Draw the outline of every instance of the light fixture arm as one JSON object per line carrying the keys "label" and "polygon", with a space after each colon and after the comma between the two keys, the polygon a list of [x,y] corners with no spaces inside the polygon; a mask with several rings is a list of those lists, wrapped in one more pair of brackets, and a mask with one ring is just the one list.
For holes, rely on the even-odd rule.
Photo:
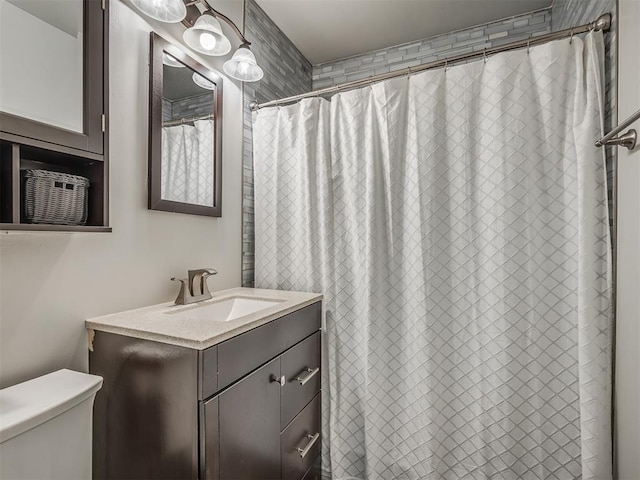
{"label": "light fixture arm", "polygon": [[[186,7],[190,7],[198,4],[202,5],[205,11],[201,13],[207,13],[213,16],[222,20],[230,26],[240,38],[243,44],[251,45],[251,42],[247,40],[235,23],[229,18],[225,15],[211,7],[206,0],[193,0],[186,3]],[[182,22],[186,27],[191,27],[193,23],[186,19]]]}
{"label": "light fixture arm", "polygon": [[251,42],[247,40],[245,36],[241,32],[234,22],[226,16],[213,8],[209,7],[208,9],[214,16],[223,20],[233,29],[240,38],[243,44],[251,45]]}

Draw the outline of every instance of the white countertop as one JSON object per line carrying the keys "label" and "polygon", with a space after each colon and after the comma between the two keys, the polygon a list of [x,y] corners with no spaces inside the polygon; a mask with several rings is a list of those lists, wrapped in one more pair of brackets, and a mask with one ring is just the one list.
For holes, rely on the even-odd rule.
{"label": "white countertop", "polygon": [[[189,305],[176,305],[170,302],[89,319],[85,323],[87,329],[112,333],[197,349],[205,349],[221,342],[323,299],[321,294],[275,290],[244,288],[240,287],[214,293],[212,299]],[[224,300],[232,297],[241,297],[250,299],[278,301],[278,303],[256,312],[223,322],[202,319],[195,315],[191,318],[184,318],[189,310]],[[173,314],[181,311],[181,318],[177,319]]]}

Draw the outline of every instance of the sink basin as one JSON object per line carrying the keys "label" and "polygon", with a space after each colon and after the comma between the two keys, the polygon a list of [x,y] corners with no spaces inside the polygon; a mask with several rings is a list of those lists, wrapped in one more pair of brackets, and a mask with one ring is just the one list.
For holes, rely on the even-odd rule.
{"label": "sink basin", "polygon": [[241,297],[233,297],[222,300],[193,306],[173,312],[166,312],[175,318],[183,320],[213,321],[218,322],[227,322],[268,308],[282,302],[282,300],[269,300]]}

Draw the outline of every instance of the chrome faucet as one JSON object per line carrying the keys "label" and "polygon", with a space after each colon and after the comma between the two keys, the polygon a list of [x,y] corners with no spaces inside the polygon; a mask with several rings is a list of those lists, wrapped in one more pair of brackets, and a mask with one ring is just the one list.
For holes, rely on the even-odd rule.
{"label": "chrome faucet", "polygon": [[215,275],[218,273],[215,269],[206,268],[204,269],[188,270],[188,279],[182,279],[174,277],[170,279],[173,281],[179,281],[181,284],[180,290],[175,301],[175,305],[185,305],[207,300],[212,298],[212,295],[209,290],[206,281],[209,276]]}

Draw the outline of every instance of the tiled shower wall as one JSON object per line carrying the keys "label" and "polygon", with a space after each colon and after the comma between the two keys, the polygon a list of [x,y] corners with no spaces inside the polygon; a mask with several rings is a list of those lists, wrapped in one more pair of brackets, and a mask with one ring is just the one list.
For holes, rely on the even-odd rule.
{"label": "tiled shower wall", "polygon": [[319,89],[340,84],[427,63],[453,56],[465,54],[519,40],[542,35],[551,31],[551,12],[549,8],[497,21],[420,40],[335,61],[313,66],[313,89]]}
{"label": "tiled shower wall", "polygon": [[[617,37],[617,0],[554,0],[552,7],[552,31],[558,31],[594,21],[601,15],[605,13],[612,13],[612,25],[610,31],[604,35],[605,43],[605,104],[604,127],[605,133],[611,130],[617,123]],[[612,245],[616,244],[615,239],[616,189],[617,147],[605,147],[606,157],[610,218],[612,237]]]}
{"label": "tiled shower wall", "polygon": [[[245,7],[245,27],[247,37],[253,42],[252,49],[265,72],[265,79],[257,85],[245,84],[245,114],[243,172],[243,286],[254,286],[254,268],[253,165],[250,104],[254,99],[260,102],[281,98],[312,90],[418,65],[440,59],[484,49],[527,38],[592,21],[601,13],[609,11],[615,13],[616,0],[556,0],[551,8],[529,13],[474,27],[315,66],[311,73],[311,66],[295,47],[253,0],[247,0]],[[615,33],[606,35],[609,67],[617,56],[615,52]],[[615,94],[607,98],[608,125],[615,117]],[[615,87],[615,68],[607,68],[611,73],[607,78],[607,84],[610,91]]]}
{"label": "tiled shower wall", "polygon": [[252,42],[251,49],[264,72],[264,78],[259,82],[244,84],[244,126],[243,149],[243,208],[242,285],[249,287],[254,287],[254,256],[255,248],[254,225],[253,160],[252,129],[252,113],[249,105],[254,101],[261,103],[302,93],[312,90],[311,65],[308,61],[270,18],[257,4],[254,0],[245,0],[245,36]]}
{"label": "tiled shower wall", "polygon": [[210,92],[205,94],[184,98],[175,101],[171,101],[163,98],[162,103],[162,113],[163,121],[176,120],[180,119],[197,117],[209,115],[213,112],[213,103],[214,97]]}

